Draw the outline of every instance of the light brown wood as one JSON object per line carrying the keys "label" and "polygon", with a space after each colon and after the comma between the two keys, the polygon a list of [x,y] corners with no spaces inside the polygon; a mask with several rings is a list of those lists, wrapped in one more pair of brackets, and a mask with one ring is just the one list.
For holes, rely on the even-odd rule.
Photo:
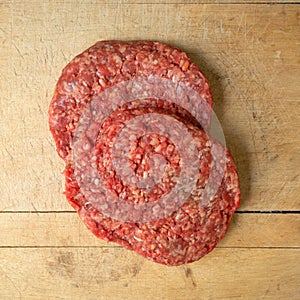
{"label": "light brown wood", "polygon": [[299,282],[300,270],[296,263],[300,258],[300,250],[298,249],[288,251],[280,249],[217,249],[199,262],[190,265],[177,267],[167,267],[150,262],[132,252],[120,248],[96,249],[0,249],[0,259],[1,263],[0,276],[0,289],[5,299],[45,299],[45,295],[50,299],[99,299],[128,300],[136,299],[155,300],[166,299],[183,300],[216,299],[298,299],[300,295]]}
{"label": "light brown wood", "polygon": [[[6,213],[0,215],[0,235],[1,247],[83,247],[119,247],[114,243],[108,243],[97,238],[88,230],[78,217],[76,213]],[[217,246],[223,248],[251,247],[249,248],[260,247],[299,247],[300,233],[300,214],[290,214],[286,215],[278,214],[235,214],[232,220],[231,226],[227,234],[224,238]]]}
{"label": "light brown wood", "polygon": [[[299,5],[283,3],[293,1],[271,1],[272,5],[262,0],[253,2],[236,0],[212,1],[155,0],[81,1],[58,0],[50,1],[0,1],[0,230],[0,299],[198,299],[299,299],[300,257],[299,229],[300,194],[300,130],[300,84],[300,47]],[[198,262],[185,266],[171,268],[152,263],[132,252],[99,240],[88,231],[75,213],[61,211],[72,211],[63,194],[64,179],[61,172],[65,166],[56,154],[47,122],[47,111],[56,82],[63,67],[76,55],[97,41],[106,39],[146,39],[163,41],[185,50],[208,77],[214,98],[214,109],[223,127],[227,143],[236,161],[241,181],[242,197],[241,211],[272,211],[268,214],[235,214],[228,233],[213,252]],[[295,211],[292,214],[271,213],[276,210]]]}
{"label": "light brown wood", "polygon": [[2,38],[1,57],[1,101],[1,118],[0,127],[2,136],[0,185],[1,197],[0,210],[65,210],[70,208],[61,194],[63,190],[62,161],[57,157],[47,123],[47,111],[56,81],[64,65],[73,57],[98,40],[105,39],[155,39],[165,41],[180,47],[189,52],[194,60],[206,73],[211,84],[215,102],[215,110],[221,121],[227,140],[238,166],[243,194],[241,210],[293,210],[300,209],[298,197],[300,191],[299,158],[300,141],[298,137],[299,129],[299,46],[298,5],[185,5],[145,4],[117,5],[103,4],[75,5],[70,2],[54,3],[35,3],[33,10],[30,3],[1,4],[1,34]]}

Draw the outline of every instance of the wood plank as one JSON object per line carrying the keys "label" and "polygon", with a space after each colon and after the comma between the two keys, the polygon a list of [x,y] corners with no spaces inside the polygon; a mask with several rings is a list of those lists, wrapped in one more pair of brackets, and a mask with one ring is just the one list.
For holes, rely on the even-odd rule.
{"label": "wood plank", "polygon": [[0,249],[0,296],[5,299],[131,299],[143,299],[147,300],[164,299],[184,300],[217,299],[299,299],[300,293],[299,282],[300,270],[299,266],[300,250],[260,249],[218,249],[198,262],[186,266],[168,267],[153,263],[130,252],[120,248],[107,249]]}
{"label": "wood plank", "polygon": [[[163,3],[168,5],[173,4],[188,4],[197,5],[201,4],[210,5],[218,5],[222,4],[233,5],[237,4],[254,5],[264,5],[268,6],[272,5],[293,4],[297,1],[291,0],[273,0],[269,1],[263,0],[257,0],[253,1],[245,0],[210,0],[212,1],[204,0],[164,0]],[[84,2],[84,5],[88,6],[92,6],[96,4],[107,4],[114,5],[141,4],[162,4],[162,0],[117,0],[113,1],[103,0],[93,0],[88,2]],[[70,3],[75,3],[71,0],[60,0],[55,2],[55,4]],[[40,3],[36,0],[26,0],[25,2],[28,4],[35,4]],[[24,1],[13,1],[13,5],[24,3]],[[50,2],[50,0],[46,0],[45,2]],[[81,2],[77,0],[76,2]]]}
{"label": "wood plank", "polygon": [[[300,210],[299,194],[300,190],[300,146],[299,133],[300,101],[299,70],[300,54],[299,5],[286,4],[289,0],[275,1],[219,0],[165,0],[75,1],[67,0],[23,1],[18,0],[0,2],[0,170],[0,211],[12,211],[0,214],[0,299],[189,299],[300,299],[299,281],[300,275],[299,214],[235,214],[228,233],[213,252],[198,262],[185,266],[171,268],[149,262],[135,253],[96,238],[85,227],[75,212],[57,212],[71,209],[63,195],[63,162],[57,157],[47,123],[47,111],[56,81],[64,65],[73,57],[98,40],[105,39],[143,39],[160,40],[184,49],[201,68],[209,79],[214,99],[214,109],[221,121],[228,145],[232,151],[239,171],[242,190],[242,204],[239,210]],[[34,213],[22,213],[17,211],[34,211]]]}
{"label": "wood plank", "polygon": [[[119,247],[114,243],[108,243],[97,238],[88,230],[78,217],[76,213],[34,213],[30,214],[22,213],[5,213],[0,215],[0,247]],[[219,248],[238,247],[300,247],[300,214],[235,214],[232,221],[229,231],[222,241],[218,245]]]}
{"label": "wood plank", "polygon": [[[7,23],[8,25],[10,20],[9,13],[9,5],[4,3],[0,3],[0,39],[1,43],[0,54],[0,65],[2,72],[0,74],[0,84],[1,90],[4,90],[5,85],[3,85],[5,80],[5,73],[9,70],[9,66],[8,61],[4,59],[8,56],[9,42],[8,38],[7,38],[9,33],[7,32],[9,29]],[[6,71],[4,73],[3,70],[4,70]]]}
{"label": "wood plank", "polygon": [[0,75],[1,96],[0,143],[0,189],[0,211],[21,210],[70,210],[62,195],[63,187],[63,162],[57,157],[47,123],[47,110],[56,81],[63,66],[75,55],[99,39],[158,39],[180,47],[187,51],[205,72],[210,80],[215,101],[215,109],[222,123],[228,143],[236,159],[240,175],[243,195],[241,210],[300,210],[299,157],[300,142],[298,138],[299,130],[299,42],[299,5],[252,5],[148,4],[132,4],[128,6],[121,4],[96,3],[50,2],[41,3],[36,2],[32,11],[32,2],[1,3],[1,39],[0,64],[3,71]]}

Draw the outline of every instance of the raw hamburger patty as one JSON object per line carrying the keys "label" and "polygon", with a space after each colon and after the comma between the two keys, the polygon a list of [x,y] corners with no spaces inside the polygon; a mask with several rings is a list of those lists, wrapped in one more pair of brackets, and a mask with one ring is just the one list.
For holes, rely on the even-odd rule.
{"label": "raw hamburger patty", "polygon": [[174,213],[169,217],[148,223],[137,223],[129,222],[123,223],[105,216],[87,203],[87,200],[81,194],[71,166],[67,167],[65,172],[66,176],[66,195],[68,200],[78,212],[81,218],[89,229],[98,237],[104,240],[116,242],[121,245],[142,255],[148,259],[158,263],[175,266],[196,261],[211,251],[225,234],[228,229],[231,216],[239,205],[239,194],[237,182],[238,178],[232,158],[227,150],[226,157],[226,173],[218,192],[211,203],[211,207],[201,207],[197,201],[193,202],[193,197],[186,202]]}
{"label": "raw hamburger patty", "polygon": [[[108,241],[113,241],[135,251],[149,259],[159,263],[170,265],[177,265],[194,261],[211,251],[227,231],[230,219],[239,202],[239,191],[237,174],[230,154],[226,151],[226,169],[224,178],[218,192],[207,207],[198,201],[202,190],[207,183],[211,162],[211,142],[207,137],[203,130],[188,123],[187,128],[197,142],[198,150],[201,155],[199,159],[199,175],[196,187],[186,202],[175,212],[168,217],[155,221],[143,223],[129,222],[124,223],[105,216],[93,207],[89,201],[81,194],[77,181],[74,177],[74,169],[70,166],[66,172],[66,195],[68,200],[78,212],[80,216],[91,231],[97,236]],[[99,157],[99,173],[106,174],[112,174],[111,178],[104,178],[111,184],[116,187],[121,186],[120,190],[115,192],[123,193],[122,186],[118,181],[111,167],[111,155],[105,155],[111,152],[104,143],[109,144],[122,124],[129,116],[133,118],[141,114],[149,113],[149,110],[142,109],[140,110],[127,110],[122,114],[117,110],[101,129],[101,138],[95,148],[104,152]],[[134,148],[134,153],[140,154],[142,158],[146,152],[143,148],[138,151]],[[160,138],[154,135],[150,140],[148,146]],[[136,199],[130,199],[130,194],[125,198],[129,201],[140,201],[141,195]],[[160,151],[167,151],[169,145],[167,141]],[[173,160],[170,154],[170,164],[175,161],[178,166],[177,159]],[[151,113],[160,111],[155,109],[150,109]],[[151,198],[157,199],[155,192]],[[107,164],[108,168],[102,166]],[[162,145],[163,141],[157,144]],[[152,151],[147,149],[148,153]]]}
{"label": "raw hamburger patty", "polygon": [[[240,194],[237,173],[231,156],[223,146],[209,137],[194,117],[179,105],[160,99],[141,99],[120,105],[102,123],[90,122],[89,129],[94,138],[87,137],[76,142],[76,131],[80,126],[79,121],[88,106],[98,94],[124,81],[153,75],[192,87],[211,108],[212,103],[210,91],[205,77],[182,51],[160,43],[146,42],[99,42],[75,58],[64,70],[58,82],[49,110],[49,120],[50,128],[56,142],[58,154],[66,161],[66,197],[89,229],[97,236],[105,240],[116,242],[156,262],[169,265],[179,265],[197,260],[212,250],[227,231],[231,216],[239,205]],[[171,193],[178,182],[181,172],[185,171],[177,144],[164,134],[154,131],[147,133],[140,119],[150,114],[160,118],[167,124],[171,120],[183,124],[195,144],[198,156],[195,162],[197,166],[194,188],[187,199],[172,197],[172,205],[177,205],[176,210],[161,206],[160,199]],[[208,201],[201,201],[201,197],[214,167],[212,152],[213,144],[217,150],[216,158],[224,161],[223,175],[217,190]],[[99,182],[117,198],[124,202],[125,211],[118,213],[118,203],[114,205],[112,198],[99,197],[99,207],[97,189]],[[86,155],[87,151],[93,151],[93,165],[99,175],[85,189],[81,178],[86,176],[92,156]],[[139,120],[130,127],[137,131],[137,138],[125,133],[119,142],[120,153],[116,155],[114,146],[120,137],[119,133],[134,120]],[[159,170],[162,176],[158,182],[147,181],[149,173]],[[125,177],[114,169],[114,159],[124,160],[124,166],[118,171],[124,173]],[[148,218],[148,211],[135,210],[136,205],[145,205],[156,218]],[[129,157],[124,157],[122,150],[125,146],[129,139]],[[136,185],[136,178],[145,178],[145,184],[142,188]],[[172,135],[177,129],[176,125],[163,129]],[[164,157],[165,169],[160,169],[160,157]],[[92,190],[95,195],[86,197]],[[107,211],[103,210],[103,205],[108,206]],[[189,152],[188,146],[184,152]]]}
{"label": "raw hamburger patty", "polygon": [[49,119],[50,129],[54,137],[56,144],[58,154],[65,160],[70,152],[70,143],[79,119],[86,106],[91,100],[93,96],[121,82],[139,77],[148,77],[152,75],[172,80],[174,82],[182,82],[191,87],[196,91],[209,106],[213,105],[210,91],[207,80],[196,65],[192,63],[185,53],[179,50],[159,42],[141,41],[125,42],[111,41],[97,43],[76,57],[65,67],[59,80],[49,109]]}

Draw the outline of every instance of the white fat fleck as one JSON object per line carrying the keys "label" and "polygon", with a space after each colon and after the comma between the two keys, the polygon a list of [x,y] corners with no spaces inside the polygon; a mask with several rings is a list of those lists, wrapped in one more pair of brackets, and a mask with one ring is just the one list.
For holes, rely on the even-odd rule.
{"label": "white fat fleck", "polygon": [[132,134],[129,136],[129,140],[132,141],[136,139],[136,136]]}
{"label": "white fat fleck", "polygon": [[135,236],[133,236],[134,239],[140,242],[144,241],[143,240]]}

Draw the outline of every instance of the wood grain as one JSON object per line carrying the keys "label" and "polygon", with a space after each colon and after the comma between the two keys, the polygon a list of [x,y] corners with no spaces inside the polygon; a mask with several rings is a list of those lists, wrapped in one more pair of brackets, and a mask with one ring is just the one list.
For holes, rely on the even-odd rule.
{"label": "wood grain", "polygon": [[[299,299],[300,257],[299,229],[300,159],[300,100],[300,28],[299,24],[300,6],[294,1],[255,1],[233,0],[211,1],[154,0],[78,1],[63,0],[47,1],[0,1],[0,200],[0,299],[208,299]],[[235,215],[228,233],[213,252],[198,262],[185,266],[170,268],[149,262],[143,258],[114,244],[109,244],[94,237],[71,210],[62,193],[64,188],[63,163],[56,154],[53,141],[48,129],[47,112],[55,85],[62,69],[73,57],[97,41],[106,39],[146,39],[163,41],[185,50],[200,67],[209,79],[214,99],[214,109],[222,125],[227,143],[232,152],[238,167],[242,191],[241,213]]]}
{"label": "wood grain", "polygon": [[127,300],[136,299],[155,300],[166,299],[183,300],[216,299],[298,299],[300,295],[299,282],[300,270],[295,262],[300,260],[300,249],[286,251],[281,249],[217,249],[197,263],[185,266],[175,267],[167,267],[150,262],[135,254],[122,248],[96,249],[70,249],[0,249],[1,268],[0,273],[0,289],[5,299],[44,299],[45,295],[50,299],[120,299]]}
{"label": "wood grain", "polygon": [[[0,247],[120,247],[114,243],[108,243],[96,238],[85,226],[78,217],[76,213],[6,213],[0,215],[0,241],[2,241]],[[232,220],[232,223],[228,233],[217,247],[235,248],[244,247],[254,248],[257,247],[299,247],[300,233],[300,214],[240,214],[235,214]]]}
{"label": "wood grain", "polygon": [[[0,210],[65,210],[69,208],[62,195],[63,188],[62,163],[55,153],[54,145],[47,126],[47,110],[56,81],[62,68],[72,57],[99,39],[159,39],[185,49],[206,73],[211,84],[215,102],[215,110],[220,119],[229,145],[234,155],[240,175],[243,195],[241,210],[300,210],[298,196],[300,191],[299,156],[300,142],[298,138],[299,128],[299,46],[298,5],[292,5],[258,5],[195,5],[133,4],[129,6],[104,4],[76,5],[65,1],[63,5],[45,2],[36,4],[34,11],[29,3],[10,5],[2,4],[4,18],[10,18],[8,23],[2,22],[3,45],[0,59],[6,71],[0,77],[4,87],[2,91],[0,126],[3,146],[0,151],[0,166],[3,171],[0,175]],[[155,23],[150,16],[156,16]]]}

